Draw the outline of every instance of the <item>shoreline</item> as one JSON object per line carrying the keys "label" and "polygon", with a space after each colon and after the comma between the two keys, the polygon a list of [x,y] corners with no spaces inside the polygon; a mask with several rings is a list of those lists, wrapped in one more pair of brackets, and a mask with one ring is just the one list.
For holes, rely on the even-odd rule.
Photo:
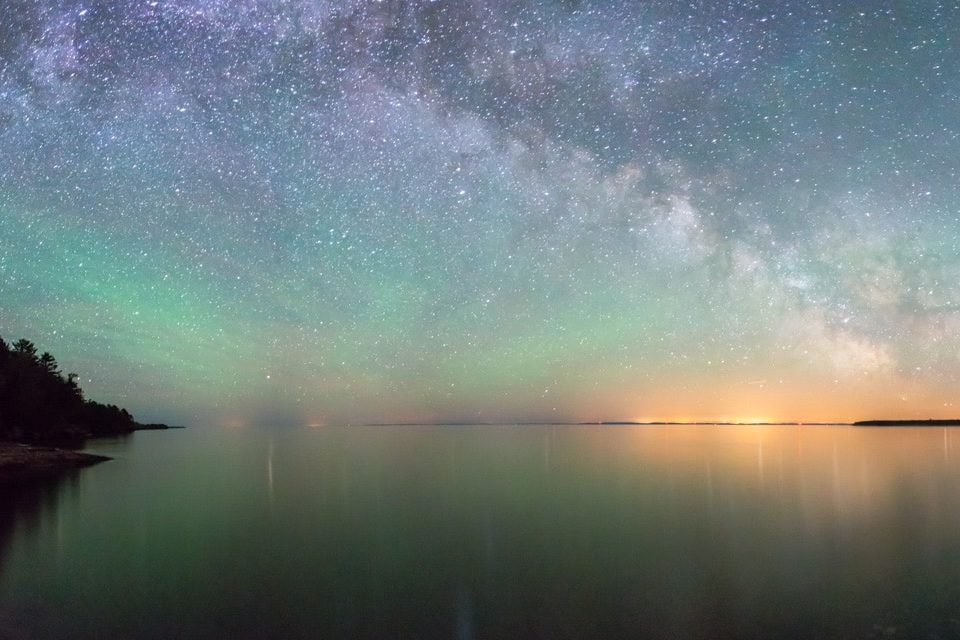
{"label": "shoreline", "polygon": [[0,483],[13,482],[50,477],[72,470],[93,465],[112,459],[106,456],[44,446],[37,446],[12,442],[0,442]]}

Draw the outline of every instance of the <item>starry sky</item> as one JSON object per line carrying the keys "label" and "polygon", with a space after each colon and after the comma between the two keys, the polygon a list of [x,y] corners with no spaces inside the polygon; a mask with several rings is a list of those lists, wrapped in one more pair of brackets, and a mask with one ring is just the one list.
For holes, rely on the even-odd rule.
{"label": "starry sky", "polygon": [[30,338],[80,377],[87,396],[128,407],[139,419],[209,424],[642,419],[698,420],[842,420],[875,417],[957,417],[960,407],[960,3],[931,0],[760,1],[520,0],[0,0],[0,336]]}

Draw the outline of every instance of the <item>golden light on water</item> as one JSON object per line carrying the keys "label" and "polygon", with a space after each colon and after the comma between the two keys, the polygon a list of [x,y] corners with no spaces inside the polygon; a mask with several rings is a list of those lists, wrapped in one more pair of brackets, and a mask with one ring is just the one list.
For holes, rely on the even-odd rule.
{"label": "golden light on water", "polygon": [[675,426],[625,428],[616,445],[646,468],[655,467],[662,473],[687,483],[702,483],[703,490],[714,495],[725,490],[718,482],[722,476],[729,485],[727,490],[742,495],[744,490],[754,491],[793,505],[808,523],[825,525],[838,519],[849,525],[865,525],[889,508],[903,491],[919,495],[937,495],[936,487],[949,477],[960,483],[959,451],[954,451],[960,443],[960,431],[949,428],[880,428],[796,425],[673,425]]}

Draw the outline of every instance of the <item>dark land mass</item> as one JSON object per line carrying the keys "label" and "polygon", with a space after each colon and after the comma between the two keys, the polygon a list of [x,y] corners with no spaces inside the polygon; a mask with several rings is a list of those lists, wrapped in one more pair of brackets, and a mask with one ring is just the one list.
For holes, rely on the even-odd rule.
{"label": "dark land mass", "polygon": [[126,409],[86,399],[77,382],[78,374],[62,373],[55,358],[48,351],[38,355],[37,347],[29,340],[21,339],[10,345],[0,337],[0,478],[20,479],[32,476],[46,476],[58,470],[65,471],[109,459],[68,450],[82,447],[88,438],[120,436],[144,429],[154,430],[171,428],[167,424],[139,424]]}
{"label": "dark land mass", "polygon": [[47,352],[38,355],[37,347],[29,340],[21,339],[10,345],[0,338],[0,441],[79,448],[88,438],[128,434],[138,430],[155,430],[172,428],[159,423],[139,424],[127,410],[112,404],[104,404],[85,398],[82,390],[77,383],[78,375],[74,373],[62,373],[54,356]]}
{"label": "dark land mass", "polygon": [[960,419],[928,419],[924,420],[875,420],[859,421],[852,424],[855,426],[948,426],[960,426]]}

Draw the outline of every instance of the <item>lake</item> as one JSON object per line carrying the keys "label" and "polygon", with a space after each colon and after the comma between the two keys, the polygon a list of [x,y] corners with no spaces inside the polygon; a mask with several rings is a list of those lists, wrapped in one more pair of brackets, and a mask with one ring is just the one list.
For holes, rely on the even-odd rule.
{"label": "lake", "polygon": [[400,426],[233,430],[210,428],[138,433],[124,440],[93,442],[88,450],[116,458],[59,480],[0,492],[0,638],[920,638],[960,637],[960,430],[925,428],[666,426]]}

